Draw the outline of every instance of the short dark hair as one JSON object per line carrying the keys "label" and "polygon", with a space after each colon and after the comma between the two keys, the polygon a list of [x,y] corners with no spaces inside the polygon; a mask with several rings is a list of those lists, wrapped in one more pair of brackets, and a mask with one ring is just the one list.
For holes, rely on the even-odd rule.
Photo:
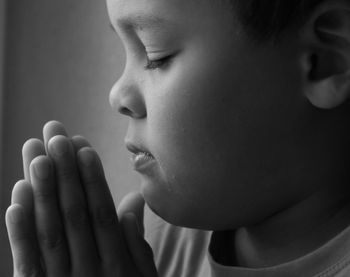
{"label": "short dark hair", "polygon": [[318,4],[327,0],[229,0],[234,10],[236,15],[249,34],[251,34],[254,39],[263,40],[273,38],[277,38],[286,29],[292,26],[298,27],[305,22],[305,20]]}

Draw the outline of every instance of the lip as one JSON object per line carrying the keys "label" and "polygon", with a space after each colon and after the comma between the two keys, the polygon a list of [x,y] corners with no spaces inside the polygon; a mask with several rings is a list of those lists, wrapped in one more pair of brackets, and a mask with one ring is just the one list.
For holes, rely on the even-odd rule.
{"label": "lip", "polygon": [[145,173],[149,172],[152,167],[153,166],[154,166],[156,162],[153,156],[151,156],[147,153],[140,153],[136,154],[132,154],[131,160],[133,164],[134,170],[139,171],[137,172]]}
{"label": "lip", "polygon": [[156,163],[156,161],[153,155],[143,146],[142,145],[130,142],[125,142],[126,147],[132,154],[131,159],[130,159],[133,165],[134,170],[135,170],[141,173],[148,173],[151,169]]}
{"label": "lip", "polygon": [[152,157],[152,155],[149,150],[140,144],[133,142],[129,141],[125,141],[126,148],[127,148],[131,153],[136,154],[144,152],[142,153],[147,153],[151,155]]}

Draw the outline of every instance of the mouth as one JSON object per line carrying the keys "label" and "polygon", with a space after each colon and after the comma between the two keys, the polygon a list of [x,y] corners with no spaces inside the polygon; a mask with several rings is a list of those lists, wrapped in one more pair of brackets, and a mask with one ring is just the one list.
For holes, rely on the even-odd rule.
{"label": "mouth", "polygon": [[134,170],[135,170],[141,173],[149,173],[150,169],[155,165],[156,161],[153,155],[144,147],[130,142],[126,142],[126,148],[132,153],[131,160]]}

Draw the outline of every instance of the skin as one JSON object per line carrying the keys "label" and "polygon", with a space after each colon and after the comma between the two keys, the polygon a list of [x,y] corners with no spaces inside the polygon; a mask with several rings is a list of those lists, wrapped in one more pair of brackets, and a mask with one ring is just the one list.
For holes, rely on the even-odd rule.
{"label": "skin", "polygon": [[25,179],[17,182],[12,192],[12,204],[6,212],[6,223],[13,257],[15,277],[30,276],[44,276],[48,277],[61,276],[135,276],[156,277],[157,273],[153,259],[152,250],[143,238],[142,227],[143,207],[144,203],[143,199],[139,193],[131,193],[122,202],[117,216],[113,201],[105,179],[101,163],[96,152],[92,149],[87,140],[80,136],[69,138],[62,124],[58,122],[53,121],[47,123],[43,128],[44,140],[30,139],[23,145],[23,162]]}
{"label": "skin", "polygon": [[[142,174],[142,192],[147,203],[153,211],[170,223],[187,227],[221,231],[239,229],[231,234],[232,243],[227,250],[227,256],[236,255],[240,265],[255,267],[278,264],[301,256],[315,249],[334,236],[350,222],[348,210],[347,168],[348,160],[347,142],[349,138],[344,111],[340,108],[326,114],[312,105],[305,96],[305,87],[314,85],[308,77],[304,46],[296,33],[289,33],[276,44],[270,42],[255,44],[248,38],[227,7],[218,1],[158,0],[107,0],[111,21],[125,47],[127,59],[123,74],[112,89],[110,99],[112,107],[130,118],[126,141],[138,143],[147,148],[155,158],[157,163],[147,174]],[[125,17],[141,17],[145,15],[159,17],[172,23],[149,27],[144,21],[137,26],[125,23]],[[159,60],[170,55],[171,59],[152,70],[145,68],[148,60]]]}
{"label": "skin", "polygon": [[[148,205],[159,215],[172,224],[210,230],[219,238],[224,230],[229,237],[221,247],[226,252],[225,263],[251,267],[260,267],[279,264],[304,255],[326,242],[349,224],[348,157],[348,139],[346,113],[341,107],[326,113],[314,107],[305,96],[305,87],[311,86],[303,61],[304,49],[295,33],[290,33],[277,43],[254,44],[246,35],[225,6],[213,1],[163,0],[108,0],[107,4],[112,24],[124,43],[127,57],[124,73],[111,91],[110,100],[112,107],[130,118],[126,141],[141,145],[154,155],[156,163],[149,171],[142,173],[141,191]],[[119,219],[112,211],[113,224],[106,229],[95,220],[99,205],[106,205],[110,212],[114,208],[98,157],[94,153],[94,168],[82,166],[88,152],[93,152],[85,140],[68,139],[63,127],[44,127],[44,140],[25,144],[23,157],[26,181],[17,183],[13,191],[12,205],[8,210],[6,218],[13,256],[16,276],[25,276],[32,272],[41,273],[39,248],[44,258],[45,266],[52,274],[78,276],[85,270],[84,276],[110,276],[117,273],[121,276],[157,276],[150,249],[138,232],[133,216]],[[170,23],[149,26],[144,20],[135,27],[135,20],[125,23],[125,17],[141,13],[161,17]],[[70,144],[70,154],[59,158],[52,150],[63,143]],[[52,165],[42,171],[48,174],[44,182],[35,175],[34,167],[40,163]],[[140,210],[140,197],[131,197],[126,203],[135,214]],[[56,230],[55,236],[42,236],[45,230]],[[27,216],[20,221],[12,220],[19,214]],[[158,60],[170,56],[165,65]]]}

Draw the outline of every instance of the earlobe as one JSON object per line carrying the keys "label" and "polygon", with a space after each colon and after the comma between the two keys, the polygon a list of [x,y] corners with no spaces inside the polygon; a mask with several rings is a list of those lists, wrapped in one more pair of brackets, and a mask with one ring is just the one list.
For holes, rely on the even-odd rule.
{"label": "earlobe", "polygon": [[337,107],[350,99],[350,3],[345,1],[333,1],[327,1],[318,7],[303,28],[304,34],[303,39],[306,40],[307,47],[308,71],[304,73],[306,76],[305,95],[312,104],[318,108],[329,109]]}

